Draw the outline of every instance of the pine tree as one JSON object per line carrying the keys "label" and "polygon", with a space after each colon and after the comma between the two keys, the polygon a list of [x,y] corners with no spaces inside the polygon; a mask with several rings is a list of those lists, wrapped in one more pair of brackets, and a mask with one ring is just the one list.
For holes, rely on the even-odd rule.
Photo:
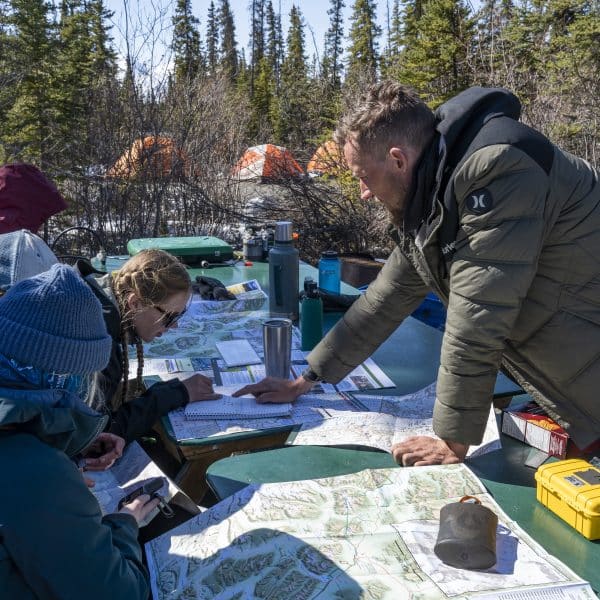
{"label": "pine tree", "polygon": [[282,66],[282,82],[278,98],[277,119],[275,123],[275,133],[278,140],[282,143],[298,147],[303,147],[310,134],[307,127],[308,123],[308,107],[310,103],[310,95],[305,52],[305,39],[303,18],[299,9],[293,5],[290,12],[290,25],[287,36],[286,53]]}
{"label": "pine tree", "polygon": [[568,150],[591,160],[597,159],[600,151],[600,123],[598,117],[600,110],[600,83],[598,76],[600,69],[600,12],[597,1],[589,0],[572,1],[562,0],[549,0],[545,3],[546,37],[548,47],[545,76],[538,87],[540,94],[539,100],[544,101],[538,116],[544,120],[541,124],[546,132]]}
{"label": "pine tree", "polygon": [[108,164],[113,158],[115,137],[114,133],[120,125],[120,118],[115,115],[115,109],[120,114],[120,108],[117,104],[117,92],[119,85],[117,77],[117,56],[112,45],[109,23],[114,14],[105,8],[103,0],[94,0],[88,4],[87,9],[90,15],[90,33],[91,49],[90,66],[92,79],[87,92],[86,109],[86,116],[87,126],[86,135],[80,136],[85,140],[86,144],[82,151],[82,162],[89,165]]}
{"label": "pine tree", "polygon": [[343,51],[344,32],[343,27],[343,9],[345,6],[344,0],[330,0],[330,7],[327,12],[330,19],[330,24],[325,36],[325,45],[322,64],[322,77],[329,85],[332,90],[339,90],[341,86],[343,63],[342,59]]}
{"label": "pine tree", "polygon": [[246,60],[244,47],[239,51],[237,66],[237,74],[235,80],[235,85],[238,96],[243,97],[246,101],[249,97],[250,77],[248,64]]}
{"label": "pine tree", "polygon": [[116,76],[116,67],[117,55],[112,45],[112,39],[110,35],[110,26],[106,25],[113,18],[114,12],[107,10],[104,4],[104,0],[94,0],[88,4],[87,9],[90,15],[91,24],[90,31],[92,50],[92,70],[94,78],[101,78],[104,76],[112,78]]}
{"label": "pine tree", "polygon": [[[79,166],[82,158],[82,148],[86,146],[87,136],[88,95],[94,83],[93,63],[94,59],[94,51],[92,39],[92,15],[79,0],[62,1],[60,13],[58,49],[54,59],[54,78],[51,92],[56,111],[52,125],[56,147],[54,151],[54,160],[60,159],[71,168]],[[75,137],[72,132],[78,132]]]}
{"label": "pine tree", "polygon": [[[2,122],[5,118],[6,113],[14,102],[16,98],[15,91],[15,87],[19,77],[19,66],[15,60],[15,46],[16,40],[14,35],[10,31],[10,22],[8,1],[0,0],[0,134],[2,131]],[[8,160],[9,151],[4,144],[0,144],[0,163]]]}
{"label": "pine tree", "polygon": [[201,44],[199,30],[199,20],[192,15],[191,0],[177,0],[175,11],[172,21],[174,27],[171,47],[174,53],[174,72],[175,82],[190,82],[200,73],[202,67]]}
{"label": "pine tree", "polygon": [[250,5],[251,27],[250,37],[251,51],[250,74],[251,72],[250,87],[250,96],[252,97],[254,90],[254,79],[259,69],[259,65],[263,58],[265,53],[264,17],[265,9],[265,0],[251,0]]}
{"label": "pine tree", "polygon": [[3,129],[2,139],[13,148],[11,156],[38,164],[41,168],[45,168],[51,160],[55,148],[52,136],[52,127],[57,111],[52,99],[53,63],[52,59],[56,50],[56,44],[49,16],[49,6],[42,0],[12,0],[12,12],[9,21],[14,33],[14,64],[19,65],[18,80],[15,84],[14,101],[0,124]]}
{"label": "pine tree", "polygon": [[349,83],[356,83],[362,79],[375,80],[377,76],[377,68],[379,60],[377,39],[381,32],[380,28],[376,23],[376,5],[375,0],[355,0],[351,20],[352,24],[349,35],[350,43],[348,54],[347,79]]}
{"label": "pine tree", "polygon": [[290,12],[290,25],[287,40],[287,52],[284,60],[283,67],[284,75],[289,82],[294,79],[299,80],[305,80],[307,72],[307,65],[305,51],[305,39],[303,18],[299,9],[293,5]]}
{"label": "pine tree", "polygon": [[213,0],[211,0],[208,10],[207,20],[206,41],[206,59],[208,74],[213,75],[216,73],[218,61],[219,35],[219,30],[215,6]]}
{"label": "pine tree", "polygon": [[530,2],[516,3],[510,20],[504,28],[503,41],[506,49],[505,53],[507,65],[503,72],[497,79],[504,76],[505,84],[527,103],[538,95],[539,84],[545,77],[548,48],[547,40],[548,30],[545,7],[546,3],[534,0]]}
{"label": "pine tree", "polygon": [[265,56],[267,60],[277,89],[279,86],[281,65],[283,61],[283,53],[284,47],[281,26],[281,16],[274,11],[272,1],[270,0],[266,6],[266,14],[265,18],[266,24],[266,39]]}
{"label": "pine tree", "polygon": [[220,58],[220,68],[232,82],[234,81],[238,72],[238,61],[237,44],[235,38],[235,27],[233,15],[230,7],[229,0],[221,0],[218,17],[221,37]]}
{"label": "pine tree", "polygon": [[417,88],[434,107],[470,85],[471,79],[467,60],[474,37],[474,21],[467,6],[463,0],[429,0],[423,5],[413,6],[412,14],[408,13],[406,21],[406,37],[399,70],[401,80]]}
{"label": "pine tree", "polygon": [[273,131],[273,118],[276,113],[275,82],[270,62],[267,57],[263,57],[259,65],[258,71],[255,78],[254,93],[251,99],[252,116],[248,128],[248,135],[254,139],[271,139]]}
{"label": "pine tree", "polygon": [[389,15],[387,37],[387,43],[382,62],[382,74],[387,78],[396,78],[399,66],[402,48],[404,43],[403,36],[403,28],[402,15],[400,9],[400,0],[393,0],[391,15]]}
{"label": "pine tree", "polygon": [[475,64],[476,76],[479,81],[485,81],[492,85],[507,85],[508,70],[512,70],[510,48],[506,34],[507,29],[514,13],[514,2],[510,0],[486,0],[478,12],[477,17],[477,35],[475,47]]}

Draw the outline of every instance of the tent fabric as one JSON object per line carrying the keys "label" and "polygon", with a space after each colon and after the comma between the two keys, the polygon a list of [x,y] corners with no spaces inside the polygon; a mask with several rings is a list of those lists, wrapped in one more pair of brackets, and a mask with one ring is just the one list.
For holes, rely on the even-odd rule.
{"label": "tent fabric", "polygon": [[107,172],[107,177],[122,179],[136,179],[143,176],[153,178],[178,177],[189,175],[190,171],[190,162],[187,155],[175,142],[172,138],[165,136],[147,136],[135,140],[130,149],[121,156]]}
{"label": "tent fabric", "polygon": [[302,177],[304,173],[302,169],[298,163],[286,148],[272,144],[262,144],[264,145],[254,146],[247,149],[240,159],[232,169],[232,175],[241,180],[255,179],[259,178],[263,180],[277,180]]}
{"label": "tent fabric", "polygon": [[23,229],[36,233],[47,219],[67,208],[67,202],[52,182],[34,165],[23,163],[16,163],[0,166],[0,234],[7,233]]}
{"label": "tent fabric", "polygon": [[342,150],[334,140],[329,140],[323,144],[317,149],[308,163],[307,168],[307,172],[312,175],[321,175],[325,174],[334,176],[338,176],[349,169],[348,167]]}

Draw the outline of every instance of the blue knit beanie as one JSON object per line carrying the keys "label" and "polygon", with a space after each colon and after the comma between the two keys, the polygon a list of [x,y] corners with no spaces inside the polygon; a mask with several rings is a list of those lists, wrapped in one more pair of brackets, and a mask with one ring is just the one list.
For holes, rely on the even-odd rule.
{"label": "blue knit beanie", "polygon": [[104,368],[109,360],[112,341],[106,330],[100,303],[91,290],[73,268],[58,263],[42,274],[23,280],[12,287],[0,300],[0,353],[23,364],[47,371],[66,374],[89,374]]}

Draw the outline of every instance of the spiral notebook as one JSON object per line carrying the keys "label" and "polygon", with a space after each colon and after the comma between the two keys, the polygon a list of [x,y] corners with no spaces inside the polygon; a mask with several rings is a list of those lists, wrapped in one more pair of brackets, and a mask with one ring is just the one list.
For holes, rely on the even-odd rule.
{"label": "spiral notebook", "polygon": [[[232,397],[231,395],[223,395],[221,399],[217,400],[205,401],[190,403],[184,409],[186,419],[192,420],[205,419],[255,419],[288,416],[291,414],[292,407],[291,403],[269,404],[258,404],[253,396]],[[223,393],[223,390],[216,387],[214,392]]]}

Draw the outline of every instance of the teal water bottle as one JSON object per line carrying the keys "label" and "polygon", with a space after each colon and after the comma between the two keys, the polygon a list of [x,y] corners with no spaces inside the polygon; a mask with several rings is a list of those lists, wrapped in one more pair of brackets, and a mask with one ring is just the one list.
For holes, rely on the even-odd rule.
{"label": "teal water bottle", "polygon": [[319,288],[336,294],[340,294],[341,264],[336,251],[332,250],[323,251],[318,265],[319,277]]}
{"label": "teal water bottle", "polygon": [[312,350],[315,346],[322,339],[323,333],[323,305],[322,300],[318,293],[317,284],[312,278],[306,277],[304,283],[304,296],[301,303],[300,312],[301,348],[304,351]]}

